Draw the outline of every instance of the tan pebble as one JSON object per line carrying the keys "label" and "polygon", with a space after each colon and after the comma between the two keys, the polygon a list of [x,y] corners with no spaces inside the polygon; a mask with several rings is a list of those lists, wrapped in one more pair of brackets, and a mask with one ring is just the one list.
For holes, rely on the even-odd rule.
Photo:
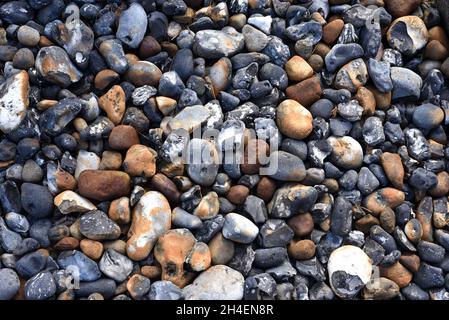
{"label": "tan pebble", "polygon": [[211,261],[213,265],[222,265],[226,264],[231,260],[234,255],[234,242],[223,237],[222,233],[220,232],[211,239],[208,244],[211,256]]}
{"label": "tan pebble", "polygon": [[373,213],[373,215],[378,216],[387,206],[393,209],[397,207],[398,205],[402,204],[405,199],[405,195],[402,191],[392,188],[388,187],[376,191],[366,197],[363,202],[365,207]]}
{"label": "tan pebble", "polygon": [[129,148],[127,152],[123,163],[123,167],[125,171],[132,176],[141,176],[149,178],[153,176],[156,172],[156,160],[157,154],[154,150],[149,147],[140,144],[136,144]]}
{"label": "tan pebble", "polygon": [[103,90],[110,86],[111,84],[118,83],[120,80],[120,75],[114,71],[109,69],[104,69],[97,73],[94,79],[94,85],[96,89]]}
{"label": "tan pebble", "polygon": [[306,239],[304,240],[292,240],[289,245],[288,248],[288,252],[291,257],[297,260],[307,260],[312,258],[315,254],[315,248],[316,250],[315,244],[313,241]]}
{"label": "tan pebble", "polygon": [[336,19],[331,22],[330,22],[323,27],[323,37],[322,39],[326,44],[331,45],[336,41],[340,34],[344,26],[344,21],[341,19]]}
{"label": "tan pebble", "polygon": [[80,246],[81,250],[85,255],[94,260],[99,260],[101,257],[103,253],[103,245],[101,242],[88,239],[84,239],[80,241]]}
{"label": "tan pebble", "polygon": [[129,175],[121,171],[105,170],[86,170],[80,173],[78,181],[78,190],[81,195],[94,200],[103,201],[110,200],[130,194],[131,182]]}
{"label": "tan pebble", "polygon": [[122,163],[122,157],[121,153],[114,151],[103,151],[101,161],[99,167],[100,170],[117,170],[121,167]]}
{"label": "tan pebble", "polygon": [[285,66],[285,70],[287,73],[289,80],[294,81],[301,81],[308,78],[312,76],[314,72],[313,71],[312,67],[301,57],[297,55],[295,55],[286,62]]}
{"label": "tan pebble", "polygon": [[291,99],[287,99],[282,102],[276,109],[276,122],[279,129],[286,136],[294,139],[301,140],[305,138],[312,132],[313,128],[312,122],[313,118],[311,113],[299,103]]}
{"label": "tan pebble", "polygon": [[413,277],[413,274],[403,266],[400,262],[396,262],[395,264],[389,267],[380,267],[380,272],[381,276],[389,279],[393,281],[401,288],[402,288],[408,285],[411,281]]}
{"label": "tan pebble", "polygon": [[105,111],[109,119],[116,125],[120,123],[123,117],[125,110],[125,94],[122,88],[118,85],[114,85],[109,91],[98,99],[98,103],[100,108]]}
{"label": "tan pebble", "polygon": [[381,163],[386,175],[395,188],[399,189],[403,189],[403,182],[405,173],[401,158],[398,154],[386,152],[381,155]]}

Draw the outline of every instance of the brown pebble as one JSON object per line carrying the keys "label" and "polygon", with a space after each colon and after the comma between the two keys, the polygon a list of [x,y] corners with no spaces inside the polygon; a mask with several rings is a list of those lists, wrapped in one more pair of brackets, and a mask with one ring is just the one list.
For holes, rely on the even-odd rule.
{"label": "brown pebble", "polygon": [[407,237],[410,241],[416,244],[420,241],[423,235],[423,229],[421,224],[419,220],[415,219],[410,219],[406,224],[404,230]]}
{"label": "brown pebble", "polygon": [[398,154],[394,153],[384,152],[381,156],[381,163],[386,175],[395,188],[402,190],[403,186],[404,175],[405,173],[401,158]]}
{"label": "brown pebble", "polygon": [[373,115],[376,109],[376,102],[375,98],[373,94],[370,90],[365,87],[360,87],[357,91],[355,98],[363,108],[364,109],[363,114],[365,116],[369,116]]}
{"label": "brown pebble", "polygon": [[59,251],[72,250],[76,249],[80,245],[79,240],[73,237],[65,237],[57,242],[53,247],[54,249]]}
{"label": "brown pebble", "polygon": [[307,107],[311,106],[313,103],[320,99],[321,95],[321,86],[319,78],[315,76],[291,86],[287,87],[286,92],[287,97],[296,101],[300,103],[302,106]]}
{"label": "brown pebble", "polygon": [[314,53],[320,56],[324,59],[325,59],[326,55],[330,52],[331,48],[326,44],[322,42],[320,42],[315,46]]}
{"label": "brown pebble", "polygon": [[109,207],[108,215],[110,219],[119,224],[127,224],[130,222],[131,218],[130,202],[128,197],[121,197],[112,201]]}
{"label": "brown pebble", "polygon": [[366,208],[371,211],[373,215],[378,216],[387,206],[393,209],[404,202],[405,198],[405,194],[401,191],[390,187],[387,187],[376,191],[369,195],[364,199],[363,203]]}
{"label": "brown pebble", "polygon": [[131,190],[131,180],[128,174],[120,171],[106,170],[84,170],[80,175],[78,181],[78,188],[79,194],[87,198],[102,201],[111,200],[119,197],[128,195]]}
{"label": "brown pebble", "polygon": [[128,81],[129,81],[136,86],[142,86],[146,85],[153,86],[157,86],[162,75],[161,70],[157,66],[152,63],[148,61],[138,61],[133,64],[131,64],[124,77]]}
{"label": "brown pebble", "polygon": [[388,11],[392,16],[396,18],[406,16],[412,13],[421,4],[421,0],[383,0],[385,3],[387,7]]}
{"label": "brown pebble", "polygon": [[449,50],[449,39],[446,34],[445,30],[440,26],[439,25],[428,29],[429,39],[429,41],[436,40],[440,42],[445,48]]}
{"label": "brown pebble", "polygon": [[123,117],[125,110],[125,94],[122,88],[118,85],[114,85],[109,91],[98,99],[98,103],[100,108],[105,111],[109,119],[115,124],[119,124]]}
{"label": "brown pebble", "polygon": [[420,223],[422,227],[422,235],[421,239],[426,241],[433,242],[433,226],[432,222],[433,212],[433,202],[431,197],[424,197],[420,202],[415,212],[416,214],[416,218]]}
{"label": "brown pebble", "polygon": [[322,39],[326,44],[331,45],[336,41],[340,34],[344,26],[344,21],[341,19],[336,19],[334,20],[323,27],[323,34]]}
{"label": "brown pebble", "polygon": [[80,241],[80,246],[81,250],[85,255],[94,260],[96,260],[100,259],[103,253],[103,245],[101,242],[88,239],[84,239]]}
{"label": "brown pebble", "polygon": [[111,85],[120,82],[120,75],[114,71],[109,69],[104,69],[97,73],[94,79],[94,85],[96,89],[103,90],[110,86]]}
{"label": "brown pebble", "polygon": [[141,274],[151,279],[159,278],[161,275],[161,267],[159,266],[143,266],[141,269]]}
{"label": "brown pebble", "polygon": [[103,151],[102,156],[99,167],[100,170],[117,170],[121,167],[122,163],[122,157],[121,153],[114,151]]}
{"label": "brown pebble", "polygon": [[380,225],[380,221],[377,218],[370,214],[368,214],[363,217],[359,219],[355,222],[355,229],[362,232],[366,235],[370,233],[370,230],[373,225]]}
{"label": "brown pebble", "polygon": [[77,186],[77,182],[75,178],[69,173],[58,167],[58,168],[55,173],[56,185],[59,191],[71,190],[75,190]]}
{"label": "brown pebble", "polygon": [[414,273],[418,272],[420,265],[420,259],[417,255],[409,253],[402,253],[401,257],[399,258],[399,262],[410,271],[413,273]]}
{"label": "brown pebble", "polygon": [[150,184],[153,189],[162,193],[171,203],[175,204],[179,202],[179,199],[181,195],[173,181],[168,178],[168,177],[161,173],[156,173],[152,178]]}
{"label": "brown pebble", "polygon": [[430,195],[434,197],[441,197],[446,196],[449,192],[449,173],[445,171],[444,171],[437,173],[437,184],[436,186],[429,190]]}
{"label": "brown pebble", "polygon": [[304,240],[292,240],[289,245],[288,248],[288,252],[291,257],[297,260],[307,260],[312,258],[315,254],[316,247],[314,242],[310,240],[306,239]]}
{"label": "brown pebble", "polygon": [[209,71],[208,76],[213,87],[214,95],[217,96],[220,91],[224,91],[230,85],[232,78],[232,64],[229,58],[225,57],[221,58],[215,63],[210,67]]}
{"label": "brown pebble", "polygon": [[188,265],[189,269],[198,272],[206,270],[211,266],[211,255],[208,245],[203,242],[196,242],[191,250],[188,255],[185,263]]}
{"label": "brown pebble", "polygon": [[388,109],[391,105],[392,96],[392,92],[383,93],[377,90],[374,86],[368,85],[367,86],[367,87],[373,94],[376,101],[376,107],[382,110],[384,110]]}
{"label": "brown pebble", "polygon": [[201,198],[200,202],[193,212],[193,214],[203,220],[211,219],[217,215],[219,211],[219,201],[217,193],[213,191],[211,191]]}
{"label": "brown pebble", "polygon": [[257,186],[256,192],[257,196],[264,200],[266,204],[267,203],[271,200],[276,190],[276,183],[274,180],[267,177],[262,177],[259,182]]}
{"label": "brown pebble", "polygon": [[260,165],[268,163],[269,159],[268,155],[269,153],[269,146],[264,140],[258,139],[250,139],[246,145],[244,152],[244,156],[243,163],[240,165],[242,173],[251,175],[259,172]]}
{"label": "brown pebble", "polygon": [[288,226],[292,229],[296,237],[304,237],[309,235],[313,230],[314,226],[314,222],[311,214],[310,213],[307,213],[303,214],[299,214],[294,216],[287,221]]}
{"label": "brown pebble", "polygon": [[212,265],[221,265],[227,264],[231,260],[234,255],[235,246],[233,241],[224,238],[221,232],[220,232],[211,239],[208,244],[211,256],[211,261]]}
{"label": "brown pebble", "polygon": [[241,185],[236,185],[231,187],[227,195],[227,199],[234,204],[235,204],[239,205],[244,203],[250,191],[248,187]]}
{"label": "brown pebble", "polygon": [[145,36],[140,44],[139,49],[139,56],[141,59],[145,59],[149,57],[153,56],[161,52],[161,47],[157,40],[154,37],[150,36]]}
{"label": "brown pebble", "polygon": [[142,298],[142,296],[146,294],[148,292],[142,292],[142,287],[145,283],[149,283],[149,279],[146,277],[139,274],[134,274],[128,280],[126,284],[127,291],[128,291],[134,300]]}
{"label": "brown pebble", "polygon": [[396,263],[389,267],[380,267],[380,275],[393,281],[401,288],[402,288],[408,285],[411,281],[413,277],[413,274],[403,266],[400,262],[396,262]]}
{"label": "brown pebble", "polygon": [[156,160],[157,154],[154,150],[149,147],[140,144],[136,144],[131,147],[127,150],[126,156],[123,163],[123,167],[125,171],[132,176],[141,176],[149,178],[153,176],[156,172]]}
{"label": "brown pebble", "polygon": [[393,232],[396,224],[396,219],[394,211],[390,208],[387,207],[381,212],[380,217],[380,223],[382,227],[386,232],[391,233]]}
{"label": "brown pebble", "polygon": [[425,56],[430,59],[432,60],[436,60],[440,61],[445,59],[448,57],[449,53],[448,49],[442,44],[437,40],[431,40],[427,45],[425,49]]}
{"label": "brown pebble", "polygon": [[114,127],[110,133],[108,141],[109,145],[112,149],[119,150],[125,150],[129,149],[133,145],[139,144],[139,138],[137,132],[134,127],[127,125],[119,125]]}

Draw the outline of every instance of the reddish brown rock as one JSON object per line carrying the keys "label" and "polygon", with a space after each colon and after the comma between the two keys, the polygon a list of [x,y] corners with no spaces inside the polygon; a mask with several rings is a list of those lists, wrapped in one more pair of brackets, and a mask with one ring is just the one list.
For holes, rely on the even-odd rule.
{"label": "reddish brown rock", "polygon": [[323,28],[323,35],[322,39],[326,44],[331,45],[336,41],[340,34],[344,26],[344,21],[341,19],[336,19],[326,24]]}
{"label": "reddish brown rock", "polygon": [[276,183],[274,180],[267,177],[262,177],[259,182],[257,186],[256,192],[257,196],[261,198],[267,203],[271,200],[276,190]]}
{"label": "reddish brown rock", "polygon": [[393,188],[388,187],[376,191],[369,195],[364,199],[363,203],[366,208],[371,211],[374,216],[379,216],[382,211],[387,207],[389,207],[393,209],[404,202],[405,198],[405,194],[401,191]]}
{"label": "reddish brown rock", "polygon": [[137,132],[134,127],[127,125],[119,125],[114,127],[111,132],[108,139],[109,145],[112,149],[119,150],[126,150],[135,145],[140,144],[139,138]]}
{"label": "reddish brown rock", "polygon": [[181,194],[178,190],[174,182],[162,173],[156,173],[152,178],[150,184],[152,188],[153,189],[162,193],[170,202],[171,203],[175,204],[179,202],[179,197],[180,199]]}
{"label": "reddish brown rock", "polygon": [[286,94],[289,99],[292,99],[298,102],[305,107],[308,107],[321,98],[321,87],[320,80],[316,77],[312,77],[294,85],[290,86],[286,89]]}
{"label": "reddish brown rock", "polygon": [[114,71],[109,69],[104,69],[97,73],[94,80],[94,85],[96,89],[103,90],[110,86],[111,85],[120,82],[120,75]]}
{"label": "reddish brown rock", "polygon": [[415,10],[416,10],[421,3],[421,0],[383,0],[387,6],[388,12],[396,18],[409,15],[410,14]]}
{"label": "reddish brown rock", "polygon": [[396,262],[395,264],[389,267],[380,267],[380,272],[381,276],[389,279],[393,281],[401,288],[402,288],[408,285],[411,281],[413,277],[413,274],[403,266],[400,262]]}
{"label": "reddish brown rock", "polygon": [[381,156],[381,163],[386,175],[395,188],[402,190],[403,186],[404,174],[404,168],[401,159],[399,155],[394,153],[384,152]]}
{"label": "reddish brown rock", "polygon": [[102,158],[99,167],[100,170],[117,170],[121,167],[122,163],[122,157],[121,153],[114,151],[103,151],[102,156]]}
{"label": "reddish brown rock", "polygon": [[106,170],[86,170],[80,173],[78,181],[78,188],[79,194],[87,198],[102,201],[110,200],[130,194],[131,189],[131,180],[128,174],[120,171]]}
{"label": "reddish brown rock", "polygon": [[141,59],[145,59],[149,57],[153,56],[157,54],[161,51],[161,47],[159,43],[154,37],[150,36],[145,36],[139,46],[139,56]]}
{"label": "reddish brown rock", "polygon": [[311,214],[310,213],[306,213],[304,214],[299,214],[295,216],[294,216],[287,221],[288,226],[292,229],[296,237],[304,237],[309,235],[312,231],[314,227],[314,222]]}

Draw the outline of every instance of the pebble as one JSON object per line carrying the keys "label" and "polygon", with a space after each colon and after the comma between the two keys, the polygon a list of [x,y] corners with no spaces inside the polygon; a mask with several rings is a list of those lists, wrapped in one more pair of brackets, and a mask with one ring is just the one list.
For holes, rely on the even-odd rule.
{"label": "pebble", "polygon": [[120,17],[119,23],[116,34],[117,38],[127,45],[132,48],[137,48],[144,38],[147,27],[148,22],[146,13],[143,7],[138,3],[132,3],[128,9],[123,11]]}
{"label": "pebble", "polygon": [[23,209],[30,215],[37,218],[42,218],[51,215],[53,208],[53,197],[50,192],[46,187],[36,184],[28,183],[23,183],[21,187],[21,201]]}
{"label": "pebble", "polygon": [[364,288],[362,294],[363,298],[369,300],[390,300],[394,298],[399,295],[399,289],[398,285],[394,282],[388,279],[383,277],[379,277],[368,282]]}
{"label": "pebble", "polygon": [[122,282],[125,281],[133,269],[133,262],[125,256],[111,249],[107,249],[104,253],[101,259],[98,264],[99,268],[102,273],[118,282]]}
{"label": "pebble", "polygon": [[313,118],[311,113],[299,103],[291,99],[287,99],[282,102],[277,108],[276,119],[278,127],[281,132],[287,136],[291,138],[300,140],[305,138],[311,133],[313,129],[312,120]]}
{"label": "pebble", "polygon": [[47,271],[42,272],[37,274],[26,282],[24,289],[24,296],[26,300],[45,300],[51,297],[55,294],[57,289],[55,281],[51,273]]}
{"label": "pebble", "polygon": [[127,242],[126,249],[128,257],[136,261],[142,260],[146,258],[156,243],[157,239],[165,232],[170,229],[171,223],[171,211],[170,206],[166,198],[161,193],[154,191],[149,191],[142,196],[136,205],[133,210],[131,226],[129,232],[129,238]]}
{"label": "pebble", "polygon": [[60,267],[64,269],[70,269],[75,272],[79,272],[79,277],[80,281],[93,281],[97,280],[101,277],[101,273],[97,265],[97,263],[89,258],[81,252],[76,250],[70,251],[65,251],[60,254],[57,259],[57,262]]}
{"label": "pebble", "polygon": [[37,54],[35,63],[36,69],[41,76],[48,81],[62,87],[66,87],[81,80],[82,74],[73,64],[67,54],[62,48],[55,46],[49,46],[47,47],[41,48]]}
{"label": "pebble", "polygon": [[255,225],[248,219],[243,216],[236,213],[230,213],[225,216],[225,220],[222,232],[224,237],[230,240],[240,243],[251,243],[256,237],[259,231],[256,225]]}
{"label": "pebble", "polygon": [[2,268],[0,271],[0,278],[1,282],[0,289],[0,299],[3,300],[11,300],[19,291],[20,285],[20,281],[18,276],[16,272],[13,270],[9,268]]}
{"label": "pebble", "polygon": [[178,287],[169,281],[162,280],[152,283],[149,291],[148,296],[150,300],[181,300],[184,296],[183,291]]}
{"label": "pebble", "polygon": [[192,284],[182,289],[186,300],[239,300],[243,297],[244,287],[244,278],[240,273],[224,265],[216,265],[203,272],[196,278]]}
{"label": "pebble", "polygon": [[348,246],[343,246],[333,251],[329,258],[328,265],[327,265],[331,288],[338,297],[347,299],[353,297],[367,284],[368,284],[371,277],[372,267],[370,258],[358,247],[347,245]]}
{"label": "pebble", "polygon": [[111,200],[123,196],[128,195],[130,191],[130,177],[125,172],[110,170],[83,170],[79,176],[78,181],[78,191],[81,196],[91,199],[101,201]]}
{"label": "pebble", "polygon": [[193,46],[193,51],[199,56],[208,59],[213,59],[223,57],[229,57],[234,55],[243,49],[244,43],[244,36],[231,27],[224,27],[221,31],[215,30],[204,30],[198,31],[195,35]]}
{"label": "pebble", "polygon": [[0,86],[0,130],[6,134],[18,128],[20,124],[25,117],[29,102],[28,93],[29,95],[29,76],[25,71],[21,71],[7,78]]}

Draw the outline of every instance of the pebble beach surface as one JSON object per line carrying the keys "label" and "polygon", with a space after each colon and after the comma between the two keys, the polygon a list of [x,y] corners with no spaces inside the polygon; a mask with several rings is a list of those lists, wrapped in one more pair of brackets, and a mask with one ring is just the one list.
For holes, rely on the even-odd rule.
{"label": "pebble beach surface", "polygon": [[126,0],[24,0],[0,2],[0,300],[329,300],[350,299],[385,300],[449,300],[449,0]]}

